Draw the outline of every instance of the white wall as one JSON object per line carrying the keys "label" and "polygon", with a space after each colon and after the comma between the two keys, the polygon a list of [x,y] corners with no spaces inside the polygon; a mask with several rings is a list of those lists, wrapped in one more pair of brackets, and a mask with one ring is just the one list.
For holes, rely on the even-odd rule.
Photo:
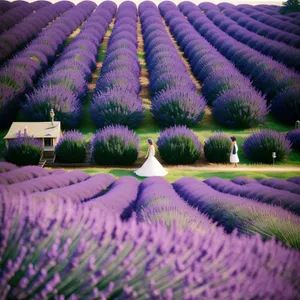
{"label": "white wall", "polygon": [[[227,0],[219,1],[215,0],[207,1],[207,2],[211,2],[216,4],[222,2],[228,2],[236,5],[239,4],[248,4],[252,5],[263,4],[267,4],[271,5],[273,4],[278,5],[282,5],[283,1],[275,0]],[[151,1],[159,5],[159,3],[165,1],[163,0],[153,0]],[[178,4],[184,1],[185,0],[173,0],[174,3]],[[76,4],[77,3],[81,2],[81,0],[68,0]],[[142,0],[136,0],[132,2],[134,2],[138,5],[140,3],[144,1]],[[122,0],[116,0],[114,1],[117,5],[124,1]],[[96,0],[92,2],[94,2],[98,4],[104,1],[100,0]],[[47,0],[53,3],[60,1],[61,0]],[[201,2],[206,2],[204,1],[190,1],[198,4]],[[36,1],[34,0],[26,0],[24,1],[31,2]]]}

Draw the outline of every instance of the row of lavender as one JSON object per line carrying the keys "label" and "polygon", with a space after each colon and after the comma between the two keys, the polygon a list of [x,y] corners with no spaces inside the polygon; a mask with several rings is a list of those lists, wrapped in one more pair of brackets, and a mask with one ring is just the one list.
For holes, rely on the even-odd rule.
{"label": "row of lavender", "polygon": [[6,12],[23,4],[25,2],[20,0],[11,2],[4,0],[0,2],[0,15],[4,14]]}
{"label": "row of lavender", "polygon": [[105,57],[101,68],[101,72],[97,82],[94,97],[91,103],[90,111],[92,119],[96,126],[101,128],[113,124],[121,124],[133,128],[138,126],[144,117],[144,110],[139,93],[141,89],[140,80],[140,67],[137,55],[137,9],[134,3],[130,1],[120,4],[112,32],[109,39]]}
{"label": "row of lavender", "polygon": [[[60,2],[40,10],[33,16],[38,19],[41,11],[45,9],[44,14],[48,16],[42,18],[43,22],[47,22],[55,20],[38,35],[25,49],[20,52],[13,58],[7,61],[6,65],[0,71],[0,77],[1,81],[0,90],[0,109],[1,127],[5,127],[9,125],[15,117],[21,104],[23,93],[31,91],[38,76],[51,64],[62,47],[64,42],[67,38],[85,19],[92,11],[94,7],[93,3],[84,2],[72,8],[72,4],[64,2]],[[60,13],[64,13],[59,18],[55,19]],[[40,24],[37,19],[36,24]],[[33,20],[29,21],[31,25]],[[25,31],[23,36],[26,36]],[[12,29],[15,29],[15,25]],[[22,31],[20,35],[24,33]],[[23,22],[25,22],[26,17]],[[26,24],[24,24],[23,29]]]}
{"label": "row of lavender", "polygon": [[9,10],[2,14],[1,13],[0,24],[0,34],[5,31],[9,29],[15,25],[20,22],[26,17],[32,13],[38,10],[51,4],[50,2],[46,1],[36,1],[32,3],[22,2],[17,6]]}
{"label": "row of lavender", "polygon": [[139,9],[139,13],[141,22],[146,62],[150,76],[150,82],[149,87],[152,101],[151,112],[160,125],[167,127],[175,125],[186,125],[191,126],[196,124],[204,117],[205,101],[197,92],[196,87],[189,75],[186,67],[178,52],[170,38],[161,19],[159,12],[155,4],[150,2],[145,2],[140,4]]}
{"label": "row of lavender", "polygon": [[299,74],[287,68],[283,65],[239,42],[225,33],[220,29],[194,4],[189,2],[186,2],[179,5],[179,7],[200,34],[204,36],[209,42],[238,68],[242,73],[251,78],[255,87],[266,95],[269,102],[271,102],[271,110],[278,119],[291,124],[295,123],[299,118],[298,104],[299,99],[298,95],[300,86],[299,85],[300,79]]}
{"label": "row of lavender", "polygon": [[[54,109],[56,118],[63,123],[64,128],[73,128],[78,126],[82,116],[83,99],[88,89],[88,83],[91,78],[92,72],[95,68],[98,55],[98,49],[103,40],[108,27],[116,11],[116,5],[112,2],[103,2],[86,21],[81,28],[80,32],[62,52],[51,69],[40,78],[38,84],[38,88],[34,92],[27,95],[26,103],[22,107],[23,114],[27,120],[34,121],[43,121],[47,120],[51,109]],[[84,2],[83,5],[88,5],[87,10],[89,16],[95,8],[94,2]]]}
{"label": "row of lavender", "polygon": [[[259,231],[265,238],[275,235],[291,247],[300,247],[297,243],[299,218],[281,209],[261,204],[249,199],[235,197],[233,208],[228,198],[225,204],[224,194],[214,191],[203,183],[188,178],[177,181],[172,185],[162,178],[149,178],[140,184],[134,177],[126,177],[116,180],[110,175],[96,175],[91,177],[79,171],[57,174],[33,166],[1,173],[1,177],[25,179],[19,174],[34,174],[37,178],[1,186],[2,198],[0,209],[1,255],[1,294],[11,298],[54,297],[92,298],[107,297],[123,299],[142,297],[161,299],[196,299],[200,297],[219,298],[241,298],[250,296],[254,298],[290,299],[299,297],[298,279],[300,274],[297,265],[299,254],[295,250],[283,248],[272,240],[263,243],[259,236],[247,237],[227,234],[208,219],[211,218],[228,228],[224,220],[228,217],[228,224],[232,224],[230,212],[237,221],[236,226],[240,233],[252,234]],[[206,209],[200,206],[199,192],[205,192]],[[185,200],[199,199],[192,204],[208,215],[201,214],[195,207],[188,206]],[[179,197],[176,191],[182,194],[186,186],[193,192]],[[11,165],[0,164],[0,170],[14,169]],[[218,207],[221,203],[221,195],[225,207],[230,207],[222,212]],[[201,189],[194,189],[191,184],[201,184]],[[86,275],[79,279],[83,269]],[[131,220],[121,223],[119,219],[120,215],[122,220]],[[238,206],[239,212],[233,211]]]}

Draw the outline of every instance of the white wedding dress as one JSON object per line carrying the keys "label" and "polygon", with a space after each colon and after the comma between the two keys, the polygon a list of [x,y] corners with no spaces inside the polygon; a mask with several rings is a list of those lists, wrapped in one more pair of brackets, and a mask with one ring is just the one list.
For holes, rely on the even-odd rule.
{"label": "white wedding dress", "polygon": [[144,177],[160,176],[164,176],[168,174],[168,173],[159,162],[155,157],[155,149],[153,145],[149,147],[146,157],[148,157],[146,161],[143,165],[142,167],[135,171],[133,172],[139,176]]}

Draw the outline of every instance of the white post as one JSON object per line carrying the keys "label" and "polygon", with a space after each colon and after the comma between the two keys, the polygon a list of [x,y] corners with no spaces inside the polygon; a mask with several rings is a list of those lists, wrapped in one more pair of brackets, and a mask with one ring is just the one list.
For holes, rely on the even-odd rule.
{"label": "white post", "polygon": [[273,164],[274,166],[275,164],[276,152],[272,152]]}

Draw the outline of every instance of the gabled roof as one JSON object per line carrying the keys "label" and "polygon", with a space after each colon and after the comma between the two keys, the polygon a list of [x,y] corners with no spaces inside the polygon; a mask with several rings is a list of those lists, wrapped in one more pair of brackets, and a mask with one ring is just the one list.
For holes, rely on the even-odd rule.
{"label": "gabled roof", "polygon": [[14,122],[11,126],[8,132],[4,138],[5,139],[12,139],[17,138],[19,132],[21,131],[21,135],[25,134],[24,133],[24,130],[27,126],[27,133],[29,136],[33,136],[36,138],[51,138],[51,137],[55,138],[60,136],[61,129],[60,122],[56,121],[54,121],[53,126],[51,122]]}

